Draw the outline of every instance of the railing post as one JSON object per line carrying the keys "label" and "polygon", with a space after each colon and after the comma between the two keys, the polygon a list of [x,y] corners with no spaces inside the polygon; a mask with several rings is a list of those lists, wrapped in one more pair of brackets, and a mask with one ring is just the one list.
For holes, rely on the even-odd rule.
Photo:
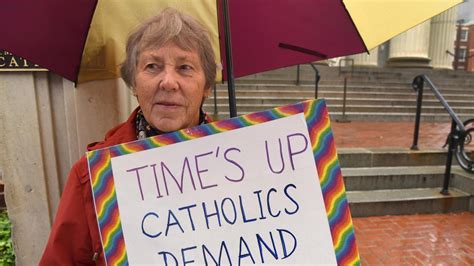
{"label": "railing post", "polygon": [[318,99],[318,87],[320,86],[318,86],[320,78],[319,72],[315,67],[316,72],[315,81],[315,99]]}
{"label": "railing post", "polygon": [[347,76],[344,76],[344,82],[343,99],[342,116],[342,118],[340,119],[336,119],[337,122],[346,123],[351,121],[347,119],[346,114],[346,107],[347,89]]}
{"label": "railing post", "polygon": [[339,120],[335,120],[338,122],[349,122],[351,121],[346,118],[346,110],[347,90],[347,82],[348,76],[345,71],[342,71],[342,65],[341,63],[346,61],[351,62],[351,69],[349,73],[350,73],[350,77],[352,77],[354,72],[354,60],[350,58],[344,58],[339,61],[339,75],[340,75],[344,72],[344,82],[343,99],[343,103],[342,118]]}
{"label": "railing post", "polygon": [[411,150],[418,150],[418,141],[419,131],[421,116],[421,112],[423,96],[423,91],[424,81],[422,77],[418,75],[413,82],[412,86],[415,91],[417,91],[417,103],[416,114],[415,125],[413,143],[411,147]]}
{"label": "railing post", "polygon": [[315,99],[319,98],[318,97],[318,90],[319,84],[318,86],[321,77],[319,73],[319,70],[313,65],[315,64],[310,63],[311,68],[312,67],[315,72]]}
{"label": "railing post", "polygon": [[297,74],[296,81],[296,85],[300,85],[300,65],[297,65]]}
{"label": "railing post", "polygon": [[343,118],[341,119],[346,120],[346,106],[347,90],[347,78],[345,75],[344,79],[344,83],[343,98],[343,107],[342,112]]}
{"label": "railing post", "polygon": [[448,139],[449,144],[448,149],[444,179],[443,183],[443,187],[440,193],[444,195],[449,195],[449,189],[448,191],[451,172],[452,159],[456,149],[456,148],[459,136],[457,135],[456,128],[457,124],[453,119],[452,121],[451,128]]}
{"label": "railing post", "polygon": [[228,0],[223,0],[222,5],[223,3],[225,33],[226,63],[228,90],[229,107],[230,117],[237,117],[237,111],[236,100],[234,79],[233,66],[232,49],[231,44],[230,21],[229,13]]}
{"label": "railing post", "polygon": [[214,114],[217,121],[218,110],[217,105],[217,87],[214,83],[213,89],[214,95]]}

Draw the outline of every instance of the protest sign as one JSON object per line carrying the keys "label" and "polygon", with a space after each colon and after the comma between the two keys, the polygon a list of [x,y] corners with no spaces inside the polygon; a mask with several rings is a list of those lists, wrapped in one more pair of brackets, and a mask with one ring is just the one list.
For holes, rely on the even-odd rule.
{"label": "protest sign", "polygon": [[182,265],[190,264],[221,265],[262,264],[358,264],[359,258],[343,183],[324,101],[316,100],[278,108],[196,127],[91,152],[87,154],[96,211],[106,262],[111,265],[122,264],[138,265],[149,264]]}

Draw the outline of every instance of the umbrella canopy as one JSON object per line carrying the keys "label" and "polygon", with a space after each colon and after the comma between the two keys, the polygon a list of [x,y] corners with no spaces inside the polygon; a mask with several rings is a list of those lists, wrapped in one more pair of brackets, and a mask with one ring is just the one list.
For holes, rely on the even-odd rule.
{"label": "umbrella canopy", "polygon": [[[232,51],[231,55],[234,60],[234,76],[238,77],[281,67],[367,51],[402,32],[432,17],[463,1],[461,0],[414,0],[410,1],[388,0],[294,0],[229,0],[230,27]],[[9,38],[0,38],[0,48],[13,53],[61,75],[73,81],[77,81],[80,57],[82,61],[79,82],[118,77],[118,66],[124,58],[124,49],[127,33],[142,21],[168,6],[173,6],[194,16],[209,28],[214,42],[215,51],[223,50],[225,46],[222,38],[218,41],[218,9],[215,0],[186,1],[166,0],[119,1],[109,0],[99,1],[92,23],[84,53],[83,46],[87,33],[87,29],[97,0],[71,0],[67,1],[53,0],[36,1],[32,0],[6,0],[1,4],[4,15],[0,17],[0,24],[15,26],[1,27],[0,34]],[[220,27],[220,36],[223,37],[223,27]],[[22,17],[21,23],[14,19]],[[219,5],[224,0],[217,0]]]}
{"label": "umbrella canopy", "polygon": [[22,57],[54,72],[70,80],[75,81],[78,75],[82,52],[94,10],[98,0],[65,1],[61,0],[3,0],[1,4],[2,14],[0,18],[0,49]]}
{"label": "umbrella canopy", "polygon": [[[367,51],[360,36],[344,6],[340,1],[328,0],[300,0],[296,1],[278,0],[272,0],[270,6],[266,0],[240,0],[238,1],[229,1],[229,11],[232,54],[234,69],[234,76],[239,77],[272,69],[362,52]],[[221,36],[225,36],[224,27],[220,27]],[[221,15],[221,24],[225,23]],[[224,78],[228,77],[225,72]]]}
{"label": "umbrella canopy", "polygon": [[[267,0],[243,0],[229,1],[229,10],[231,41],[234,77],[238,77],[287,66],[341,56],[359,53],[370,50],[397,35],[462,2],[462,0],[414,0],[410,1],[390,0],[343,0],[338,1],[330,0],[298,0],[294,1],[280,0],[271,0],[271,6]],[[222,37],[224,27],[220,27]],[[224,41],[221,39],[221,46],[224,47]],[[224,71],[224,79],[228,75]],[[221,25],[223,20],[221,15]]]}
{"label": "umbrella canopy", "polygon": [[367,0],[363,1],[359,0],[342,0],[351,16],[368,50],[372,49],[395,36],[409,29],[454,6],[463,2],[463,0],[413,0],[409,1],[405,0]]}

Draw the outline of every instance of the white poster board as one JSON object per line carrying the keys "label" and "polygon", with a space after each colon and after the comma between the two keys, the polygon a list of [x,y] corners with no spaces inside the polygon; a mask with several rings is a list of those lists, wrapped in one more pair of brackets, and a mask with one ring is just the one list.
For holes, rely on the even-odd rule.
{"label": "white poster board", "polygon": [[318,257],[321,263],[336,264],[330,231],[309,139],[307,128],[303,113],[269,122],[163,147],[112,158],[112,168],[129,263],[133,265],[156,264],[183,265],[189,263],[213,264],[217,262],[233,265],[259,263],[285,264],[292,263],[301,264],[314,262],[314,257]]}
{"label": "white poster board", "polygon": [[276,264],[360,264],[350,213],[326,107],[323,100],[313,100],[220,121],[153,137],[89,152],[87,156],[95,207],[106,265],[176,265],[199,264],[203,265]]}

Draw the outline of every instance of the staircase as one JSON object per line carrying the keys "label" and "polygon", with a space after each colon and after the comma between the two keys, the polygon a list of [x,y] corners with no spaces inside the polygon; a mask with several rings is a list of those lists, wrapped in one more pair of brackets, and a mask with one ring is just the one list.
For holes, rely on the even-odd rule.
{"label": "staircase", "polygon": [[[436,213],[466,211],[474,211],[474,174],[467,173],[454,162],[451,174],[449,195],[440,194],[444,176],[447,151],[443,149],[415,151],[407,149],[384,149],[347,148],[338,149],[338,153],[352,215],[354,217],[381,215],[395,215],[419,213]],[[360,67],[354,69],[352,77],[348,80],[346,110],[346,116],[349,120],[376,121],[413,121],[416,113],[416,94],[412,88],[411,83],[416,75],[427,74],[441,92],[450,105],[463,121],[474,117],[474,73],[444,70],[416,69],[391,69]],[[296,66],[253,75],[236,80],[236,94],[238,115],[259,111],[314,98],[315,74],[310,65],[301,66],[299,85],[296,85]],[[343,93],[344,81],[338,69],[325,66],[317,66],[321,76],[318,94],[319,98],[325,98],[332,121],[342,117]],[[422,113],[422,122],[447,122],[451,119],[433,94],[425,88]],[[218,85],[216,91],[217,119],[229,118],[227,91],[227,85]],[[204,109],[210,114],[214,114],[214,99],[212,95],[204,104]],[[471,148],[470,158],[474,158],[474,153]]]}
{"label": "staircase", "polygon": [[[453,108],[459,115],[462,120],[474,117],[474,73],[444,70],[416,69],[396,69],[357,67],[347,84],[346,116],[350,120],[393,121],[414,121],[416,105],[416,95],[411,86],[414,77],[418,74],[425,73],[430,77]],[[296,86],[296,67],[285,68],[236,79],[236,94],[238,115],[260,111],[278,106],[294,103],[315,97],[314,89],[315,73],[309,65],[302,65],[300,73],[300,83]],[[318,97],[325,99],[332,119],[340,119],[342,115],[344,81],[337,67],[317,66],[321,76],[319,84]],[[426,91],[424,97],[422,116],[422,121],[438,122],[443,121],[448,121],[449,117],[443,108],[432,94]],[[217,103],[218,119],[229,118],[227,84],[217,85]],[[204,104],[204,108],[210,115],[214,114],[214,99],[212,95]]]}
{"label": "staircase", "polygon": [[[353,217],[384,215],[395,215],[419,213],[440,213],[466,211],[474,211],[474,174],[469,174],[453,163],[450,184],[449,195],[444,195],[440,193],[442,187],[445,169],[446,157],[446,150],[435,150],[413,151],[406,149],[342,149],[338,151],[348,199]],[[474,156],[472,152],[470,157]]]}

